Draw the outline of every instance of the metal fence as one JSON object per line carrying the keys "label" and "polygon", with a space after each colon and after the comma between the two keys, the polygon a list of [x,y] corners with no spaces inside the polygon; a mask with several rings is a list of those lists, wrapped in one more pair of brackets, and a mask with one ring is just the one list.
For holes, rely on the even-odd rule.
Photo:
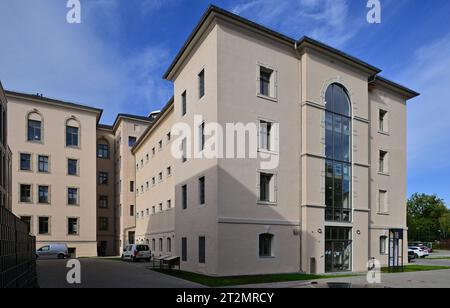
{"label": "metal fence", "polygon": [[0,206],[0,288],[33,288],[37,287],[36,261],[35,249],[36,245],[35,238],[29,235],[28,226],[8,210]]}

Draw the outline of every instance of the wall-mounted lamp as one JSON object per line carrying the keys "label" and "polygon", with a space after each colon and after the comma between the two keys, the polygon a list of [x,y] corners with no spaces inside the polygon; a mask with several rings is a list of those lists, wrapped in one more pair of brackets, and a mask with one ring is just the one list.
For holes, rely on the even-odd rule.
{"label": "wall-mounted lamp", "polygon": [[322,229],[319,228],[317,231],[320,235],[321,234],[323,233]]}

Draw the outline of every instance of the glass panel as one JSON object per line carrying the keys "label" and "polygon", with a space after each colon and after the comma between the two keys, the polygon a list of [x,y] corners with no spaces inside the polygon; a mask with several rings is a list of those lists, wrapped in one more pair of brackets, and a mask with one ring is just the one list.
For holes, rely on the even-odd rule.
{"label": "glass panel", "polygon": [[325,127],[326,125],[325,136],[325,149],[326,157],[329,158],[333,158],[333,115],[330,113],[326,113],[326,122]]}
{"label": "glass panel", "polygon": [[351,136],[350,119],[346,118],[342,118],[342,159],[345,161],[349,162],[350,160],[350,153],[351,151],[350,146]]}

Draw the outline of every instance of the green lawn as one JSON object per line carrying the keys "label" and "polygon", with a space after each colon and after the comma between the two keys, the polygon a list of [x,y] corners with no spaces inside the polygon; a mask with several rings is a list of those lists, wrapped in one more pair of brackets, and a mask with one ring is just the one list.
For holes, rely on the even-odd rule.
{"label": "green lawn", "polygon": [[450,260],[450,257],[429,257],[425,259],[432,260]]}
{"label": "green lawn", "polygon": [[[448,266],[437,266],[419,265],[408,265],[404,267],[404,272],[421,272],[425,271],[444,270],[450,270],[450,267]],[[383,268],[382,271],[384,273],[388,273],[388,268]]]}
{"label": "green lawn", "polygon": [[350,277],[357,276],[354,274],[343,275],[335,276],[321,276],[317,275],[295,274],[279,274],[267,275],[245,276],[221,277],[212,277],[188,272],[173,270],[158,270],[155,271],[182,279],[198,283],[210,287],[218,287],[242,285],[280,282],[299,281],[305,281],[339,277]]}

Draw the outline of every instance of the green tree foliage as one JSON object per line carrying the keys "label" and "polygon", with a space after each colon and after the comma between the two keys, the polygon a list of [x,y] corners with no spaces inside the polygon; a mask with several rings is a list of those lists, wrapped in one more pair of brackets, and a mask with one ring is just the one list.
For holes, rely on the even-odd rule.
{"label": "green tree foliage", "polygon": [[420,194],[416,193],[408,200],[408,207],[407,216],[410,240],[417,241],[432,241],[441,239],[441,237],[448,235],[448,227],[445,231],[441,229],[450,220],[450,216],[446,221],[446,216],[449,216],[450,212],[446,206],[444,200],[435,195]]}
{"label": "green tree foliage", "polygon": [[446,213],[441,217],[439,219],[440,226],[443,238],[447,239],[450,233],[450,213]]}

